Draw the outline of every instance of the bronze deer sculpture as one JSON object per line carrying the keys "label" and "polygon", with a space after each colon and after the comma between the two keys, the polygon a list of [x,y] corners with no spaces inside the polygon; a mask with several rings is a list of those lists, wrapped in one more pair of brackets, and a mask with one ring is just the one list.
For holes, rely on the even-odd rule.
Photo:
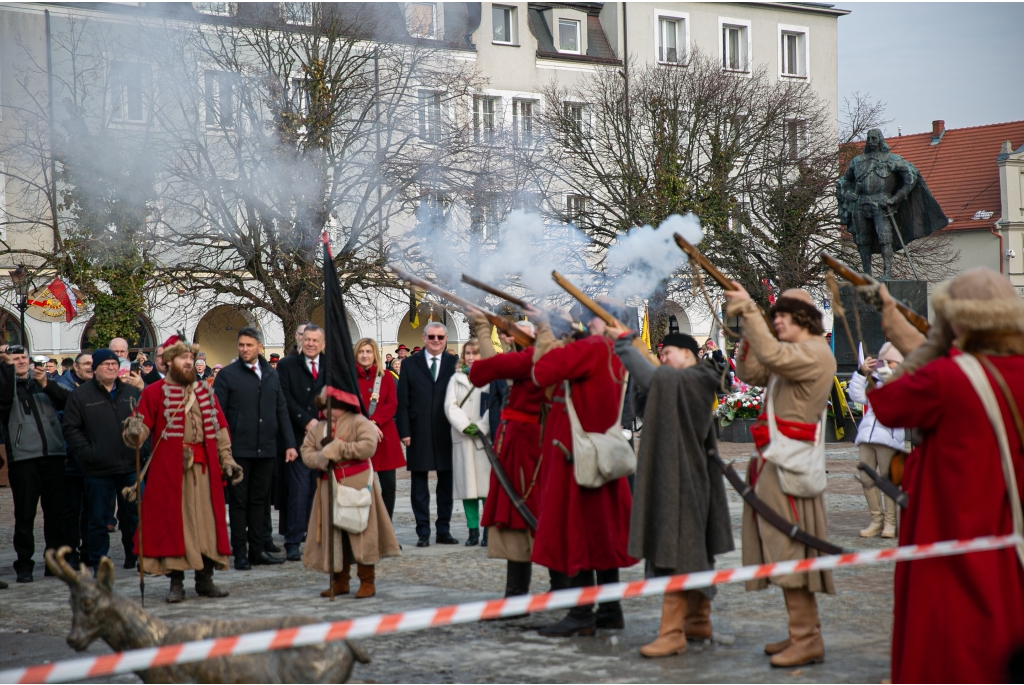
{"label": "bronze deer sculpture", "polygon": [[[204,639],[237,635],[244,633],[293,627],[320,622],[315,618],[299,616],[234,620],[203,620],[174,626],[151,614],[133,601],[114,592],[114,566],[109,558],[103,557],[97,569],[96,578],[83,564],[80,572],[76,572],[64,558],[71,549],[65,546],[56,551],[47,550],[45,557],[47,568],[70,587],[73,622],[66,642],[77,651],[84,651],[96,638],[101,638],[115,651],[146,648]],[[333,641],[320,644],[255,654],[216,658],[200,662],[155,668],[136,673],[147,683],[347,683],[355,662],[369,663],[370,659],[361,646],[350,641]]]}

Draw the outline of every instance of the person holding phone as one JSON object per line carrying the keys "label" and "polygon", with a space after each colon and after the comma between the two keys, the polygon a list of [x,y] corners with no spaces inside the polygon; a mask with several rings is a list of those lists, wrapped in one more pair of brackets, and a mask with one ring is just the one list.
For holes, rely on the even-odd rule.
{"label": "person holding phone", "polygon": [[119,365],[118,377],[124,382],[140,391],[147,385],[141,376],[140,368],[136,367],[133,372],[132,362],[129,357],[129,344],[124,338],[116,337],[111,340],[107,348],[117,356]]}

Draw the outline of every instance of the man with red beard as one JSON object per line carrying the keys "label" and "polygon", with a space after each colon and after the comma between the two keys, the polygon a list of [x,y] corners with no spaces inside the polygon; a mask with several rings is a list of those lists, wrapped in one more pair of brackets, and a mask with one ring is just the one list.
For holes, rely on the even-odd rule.
{"label": "man with red beard", "polygon": [[[532,381],[533,347],[520,348],[516,346],[509,352],[498,355],[490,341],[491,323],[477,310],[468,310],[468,314],[480,344],[480,358],[471,367],[468,378],[475,387],[485,387],[498,380],[509,380],[511,384],[507,404],[501,410],[501,423],[494,437],[495,452],[513,487],[535,517],[539,515],[540,496],[539,477],[541,448],[540,431],[540,410],[544,399],[544,389]],[[489,529],[488,558],[507,559],[506,597],[529,594],[532,572],[533,536],[526,523],[499,484],[497,474],[492,470],[481,525]],[[535,331],[533,323],[520,321],[517,326],[533,336]],[[509,345],[514,345],[512,337],[500,332],[501,340]]]}
{"label": "man with red beard", "polygon": [[232,458],[227,423],[214,394],[206,384],[197,382],[193,359],[199,345],[188,345],[181,336],[173,336],[163,344],[162,359],[167,368],[167,377],[146,387],[141,396],[137,415],[126,420],[123,438],[127,445],[134,447],[153,435],[153,447],[142,499],[141,532],[137,534],[135,551],[146,573],[171,576],[167,603],[184,601],[184,571],[195,570],[195,590],[200,596],[221,597],[229,594],[212,583],[214,568],[227,569],[231,550],[226,523],[222,476],[237,484],[242,480],[242,469]]}
{"label": "man with red beard", "polygon": [[[618,424],[627,377],[625,368],[614,352],[612,342],[605,337],[603,321],[595,317],[587,323],[590,336],[562,345],[556,341],[546,313],[530,306],[524,310],[537,324],[538,333],[534,353],[533,382],[547,389],[552,401],[543,429],[541,480],[543,484],[540,516],[531,559],[551,570],[552,590],[586,587],[596,584],[619,582],[619,569],[637,563],[627,552],[632,498],[627,478],[614,479],[597,488],[582,488],[575,480],[573,463],[569,460],[573,437],[566,401],[567,388],[583,431],[603,433]],[[596,615],[592,606],[575,607],[558,623],[539,630],[539,634],[549,637],[593,636],[598,628],[623,629],[624,621],[620,601],[600,603]],[[623,303],[606,299],[600,303],[614,315],[623,320],[626,315]]]}

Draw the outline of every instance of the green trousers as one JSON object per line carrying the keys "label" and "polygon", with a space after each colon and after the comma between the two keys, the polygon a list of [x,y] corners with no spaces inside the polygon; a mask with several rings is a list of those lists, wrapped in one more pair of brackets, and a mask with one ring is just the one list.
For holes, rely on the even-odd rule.
{"label": "green trousers", "polygon": [[467,499],[463,500],[463,503],[467,521],[467,528],[472,529],[479,528],[480,518],[480,503],[484,502],[485,498],[481,498],[477,499]]}

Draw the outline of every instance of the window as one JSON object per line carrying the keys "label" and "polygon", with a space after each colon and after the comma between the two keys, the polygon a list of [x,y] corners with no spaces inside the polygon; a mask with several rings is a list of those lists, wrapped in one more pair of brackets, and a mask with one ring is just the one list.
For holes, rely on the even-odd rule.
{"label": "window", "polygon": [[225,2],[193,2],[192,4],[195,11],[201,14],[216,16],[231,16],[231,3]]}
{"label": "window", "polygon": [[807,29],[803,27],[780,26],[780,76],[803,78],[808,76],[807,61]]}
{"label": "window", "polygon": [[585,104],[579,103],[565,103],[564,108],[564,112],[568,126],[573,134],[577,136],[585,136],[589,135],[590,122],[589,119],[589,109]]}
{"label": "window", "polygon": [[492,21],[493,43],[514,44],[517,38],[516,9],[512,7],[493,6],[492,11]]}
{"label": "window", "polygon": [[580,22],[574,20],[558,19],[558,48],[559,52],[577,54],[581,54],[580,43]]}
{"label": "window", "polygon": [[205,122],[207,126],[226,128],[232,128],[234,124],[234,90],[236,77],[232,72],[206,71],[205,76]]}
{"label": "window", "polygon": [[799,159],[802,155],[806,147],[806,123],[802,120],[794,119],[785,122],[785,147],[787,154],[790,159]]}
{"label": "window", "polygon": [[290,3],[284,3],[283,12],[283,17],[286,23],[298,25],[312,25],[312,3],[308,2],[292,2]]}
{"label": "window", "polygon": [[677,317],[674,315],[669,315],[668,320],[668,334],[676,334],[680,333],[679,323]]}
{"label": "window", "polygon": [[740,72],[748,72],[749,57],[748,46],[749,27],[747,26],[724,23],[722,27],[722,65],[724,70]]}
{"label": "window", "polygon": [[533,143],[532,133],[533,125],[534,102],[529,100],[513,100],[513,129],[516,144],[524,146],[531,146]]}
{"label": "window", "polygon": [[434,142],[439,141],[441,137],[441,93],[426,91],[419,91],[419,135],[422,140]]}
{"label": "window", "polygon": [[476,96],[473,100],[473,117],[474,139],[476,143],[493,143],[496,127],[495,113],[497,106],[498,98]]}
{"label": "window", "polygon": [[683,63],[686,57],[684,18],[664,17],[658,17],[658,61],[664,63]]}
{"label": "window", "polygon": [[420,197],[419,204],[418,217],[421,222],[429,224],[436,223],[443,223],[449,213],[452,204],[451,200],[448,196],[441,192],[431,190],[423,193]]}
{"label": "window", "polygon": [[497,242],[498,236],[499,213],[498,208],[498,197],[493,195],[486,195],[475,202],[472,207],[471,214],[471,231],[480,241],[491,243]]}
{"label": "window", "polygon": [[409,32],[411,36],[418,37],[432,38],[435,36],[436,14],[436,5],[433,3],[411,3],[408,7]]}
{"label": "window", "polygon": [[566,222],[575,224],[579,224],[587,212],[588,206],[588,198],[584,196],[572,194],[566,196]]}
{"label": "window", "polygon": [[114,62],[111,66],[111,116],[113,120],[132,122],[142,122],[146,120],[146,109],[144,99],[144,87],[148,81],[149,71],[148,65],[138,63],[120,62]]}
{"label": "window", "polygon": [[299,114],[306,115],[309,111],[309,96],[305,78],[297,77],[290,80],[289,89],[289,103],[291,107],[291,111]]}

